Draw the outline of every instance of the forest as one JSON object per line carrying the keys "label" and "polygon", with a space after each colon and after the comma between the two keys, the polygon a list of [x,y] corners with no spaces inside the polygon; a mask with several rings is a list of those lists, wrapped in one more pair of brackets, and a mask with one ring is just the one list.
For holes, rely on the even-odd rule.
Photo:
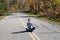
{"label": "forest", "polygon": [[60,0],[0,0],[0,16],[6,15],[4,14],[7,13],[8,14],[10,12],[19,12],[20,10],[29,11],[29,13],[34,14],[39,16],[37,17],[46,17],[50,19],[59,19],[60,21]]}

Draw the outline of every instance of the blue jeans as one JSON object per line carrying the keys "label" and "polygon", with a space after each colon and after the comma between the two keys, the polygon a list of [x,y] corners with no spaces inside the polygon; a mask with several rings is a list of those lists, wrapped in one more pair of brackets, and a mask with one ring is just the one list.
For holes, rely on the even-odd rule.
{"label": "blue jeans", "polygon": [[35,28],[35,27],[31,28],[26,28],[27,31],[31,32],[36,29]]}

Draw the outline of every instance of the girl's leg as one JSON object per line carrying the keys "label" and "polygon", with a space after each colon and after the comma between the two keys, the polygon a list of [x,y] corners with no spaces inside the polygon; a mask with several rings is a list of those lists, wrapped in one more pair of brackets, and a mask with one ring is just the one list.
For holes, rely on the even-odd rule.
{"label": "girl's leg", "polygon": [[32,31],[35,30],[35,26],[34,28],[33,26]]}

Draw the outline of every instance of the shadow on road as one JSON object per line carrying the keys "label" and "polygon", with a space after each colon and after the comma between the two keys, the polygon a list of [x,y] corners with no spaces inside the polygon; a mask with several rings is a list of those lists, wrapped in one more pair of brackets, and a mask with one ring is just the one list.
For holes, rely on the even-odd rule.
{"label": "shadow on road", "polygon": [[19,31],[17,32],[13,32],[10,34],[16,34],[23,33],[30,32],[28,31]]}

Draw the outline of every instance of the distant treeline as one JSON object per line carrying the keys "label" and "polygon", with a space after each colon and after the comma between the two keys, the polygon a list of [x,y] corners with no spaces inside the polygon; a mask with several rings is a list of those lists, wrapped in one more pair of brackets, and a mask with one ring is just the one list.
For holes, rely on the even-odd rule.
{"label": "distant treeline", "polygon": [[21,0],[12,0],[14,1],[10,1],[8,6],[7,2],[8,4],[8,1],[0,2],[0,16],[1,14],[1,13],[5,12],[9,9],[7,9],[10,5],[10,9],[8,10],[15,10],[13,11],[21,10],[25,10],[26,11],[27,10],[33,14],[39,15],[40,16],[44,16],[50,18],[56,19],[59,18],[60,20],[60,0],[23,0],[25,1]]}

